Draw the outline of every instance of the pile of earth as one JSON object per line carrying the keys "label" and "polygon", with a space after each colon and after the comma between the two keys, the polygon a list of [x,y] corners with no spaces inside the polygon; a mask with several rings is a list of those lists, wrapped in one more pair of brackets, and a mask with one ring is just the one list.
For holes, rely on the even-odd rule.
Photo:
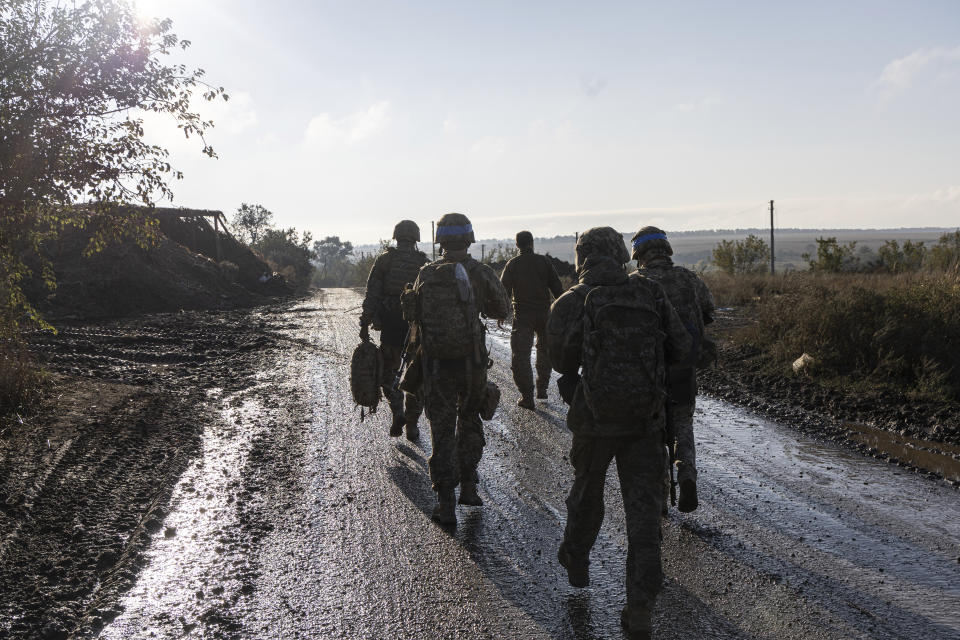
{"label": "pile of earth", "polygon": [[204,217],[180,218],[160,217],[159,238],[153,247],[143,248],[132,242],[114,242],[91,256],[83,256],[90,238],[90,231],[76,228],[65,229],[54,242],[43,247],[53,265],[57,286],[52,292],[37,278],[26,286],[27,295],[39,310],[50,319],[104,318],[168,311],[206,309],[231,309],[265,303],[269,296],[290,294],[292,290],[281,277],[273,276],[271,268],[261,257],[223,231],[216,232]]}

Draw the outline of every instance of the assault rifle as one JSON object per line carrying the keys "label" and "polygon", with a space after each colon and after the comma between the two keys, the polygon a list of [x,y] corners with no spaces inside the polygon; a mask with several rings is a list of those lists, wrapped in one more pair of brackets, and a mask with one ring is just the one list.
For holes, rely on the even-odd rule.
{"label": "assault rifle", "polygon": [[676,435],[672,429],[673,419],[673,403],[669,398],[666,402],[666,415],[665,438],[668,451],[668,459],[670,490],[670,502],[671,506],[676,506],[677,502],[677,483],[675,478],[674,469],[676,461]]}
{"label": "assault rifle", "polygon": [[419,346],[418,333],[418,325],[415,323],[409,323],[408,330],[404,342],[404,349],[401,358],[401,363],[391,386],[394,392],[400,388],[401,381],[406,371],[409,367]]}

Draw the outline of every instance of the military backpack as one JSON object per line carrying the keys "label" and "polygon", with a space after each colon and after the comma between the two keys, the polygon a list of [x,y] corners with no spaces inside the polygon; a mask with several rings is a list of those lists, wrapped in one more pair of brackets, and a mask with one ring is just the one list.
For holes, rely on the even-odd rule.
{"label": "military backpack", "polygon": [[581,361],[582,369],[582,389],[586,403],[597,421],[603,423],[644,423],[663,411],[666,396],[664,350],[666,335],[661,329],[662,321],[657,308],[657,301],[647,284],[631,277],[625,284],[592,286],[582,284],[573,288],[584,298],[583,334]]}
{"label": "military backpack", "polygon": [[381,397],[381,389],[383,378],[383,361],[380,349],[368,339],[361,341],[354,351],[351,359],[350,380],[351,391],[355,403],[361,407],[361,422],[364,417],[363,407],[369,409],[370,413],[375,413]]}
{"label": "military backpack", "polygon": [[480,265],[476,261],[468,260],[464,262],[440,262],[428,264],[421,270],[416,295],[416,320],[419,324],[422,350],[426,357],[439,359],[457,359],[475,356],[482,341],[483,326],[479,318],[479,308],[469,274]]}

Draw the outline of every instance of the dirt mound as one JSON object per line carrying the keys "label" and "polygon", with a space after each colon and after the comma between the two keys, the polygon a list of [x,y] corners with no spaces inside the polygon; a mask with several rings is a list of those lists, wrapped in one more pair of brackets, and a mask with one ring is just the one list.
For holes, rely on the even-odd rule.
{"label": "dirt mound", "polygon": [[45,249],[53,265],[57,283],[56,291],[49,292],[38,279],[26,286],[27,294],[42,313],[54,319],[102,318],[187,309],[228,309],[264,303],[269,296],[290,294],[290,289],[282,280],[275,278],[261,283],[261,277],[272,272],[268,264],[249,249],[225,233],[217,233],[203,217],[182,219],[167,217],[160,219],[160,240],[154,247],[144,249],[131,242],[114,243],[91,257],[84,257],[83,252],[89,241],[89,232],[81,229],[67,229]]}

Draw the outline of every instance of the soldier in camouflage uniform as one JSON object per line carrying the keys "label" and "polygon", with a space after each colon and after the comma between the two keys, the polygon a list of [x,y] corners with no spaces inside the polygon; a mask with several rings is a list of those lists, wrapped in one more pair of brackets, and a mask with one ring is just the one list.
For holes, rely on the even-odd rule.
{"label": "soldier in camouflage uniform", "polygon": [[[552,306],[546,332],[552,367],[562,375],[557,385],[569,406],[567,425],[574,434],[570,455],[575,477],[567,502],[567,522],[557,559],[566,568],[570,584],[578,588],[589,585],[589,554],[603,521],[605,478],[609,464],[615,457],[626,516],[628,547],[626,584],[627,603],[620,618],[630,638],[650,638],[653,605],[662,585],[660,516],[665,498],[661,483],[666,470],[664,389],[666,365],[686,357],[692,342],[660,285],[648,279],[628,278],[623,265],[630,260],[620,233],[609,227],[598,227],[580,234],[575,251],[579,285],[564,293]],[[607,316],[621,319],[628,344],[638,345],[624,353],[597,353],[594,334],[617,335],[617,324],[594,324],[591,297],[604,290],[617,292],[622,304],[631,303],[645,312]],[[591,370],[601,358],[619,363],[632,373],[643,367],[650,391],[641,398],[632,387],[636,376],[627,381],[614,377],[599,379]],[[620,403],[599,403],[605,392],[611,397],[646,402],[646,417],[620,418]],[[646,324],[642,336],[630,333],[628,323],[641,316]]]}
{"label": "soldier in camouflage uniform", "polygon": [[[477,492],[477,469],[485,443],[479,411],[486,393],[488,355],[484,339],[485,331],[481,316],[501,320],[509,319],[511,312],[509,298],[493,270],[469,256],[467,249],[475,240],[470,220],[462,214],[448,213],[437,222],[436,238],[441,247],[442,258],[421,268],[413,289],[416,310],[413,315],[418,327],[422,358],[424,403],[432,434],[432,454],[429,461],[431,481],[439,499],[432,516],[441,524],[456,525],[455,488],[460,485],[459,504],[480,506],[483,502]],[[430,294],[439,288],[440,274],[456,274],[452,301],[440,305],[424,303],[429,295],[450,295],[443,292]],[[457,357],[438,357],[430,346],[443,341],[454,346],[453,351],[465,354]],[[434,331],[447,334],[433,337]]]}
{"label": "soldier in camouflage uniform", "polygon": [[426,255],[417,249],[416,243],[420,240],[420,229],[414,221],[404,220],[395,225],[393,237],[396,241],[396,247],[390,247],[377,257],[369,273],[360,321],[361,336],[367,335],[369,325],[380,331],[380,345],[384,367],[383,394],[388,399],[393,418],[389,435],[396,437],[401,435],[405,425],[407,438],[413,442],[419,438],[418,420],[422,412],[421,400],[414,394],[406,393],[393,388],[394,379],[400,366],[409,324],[403,318],[400,307],[400,296],[406,284],[414,281],[421,267],[429,261]]}
{"label": "soldier in camouflage uniform", "polygon": [[668,412],[668,432],[675,440],[676,472],[679,486],[678,509],[683,512],[694,511],[698,505],[696,482],[697,478],[696,457],[693,429],[693,419],[697,389],[696,366],[705,337],[704,327],[713,321],[715,309],[713,297],[704,282],[693,272],[672,262],[672,248],[664,231],[656,227],[648,226],[639,230],[633,237],[632,258],[637,261],[638,269],[635,276],[653,279],[660,283],[691,336],[694,345],[687,359],[670,367],[668,374],[668,389],[670,406]]}
{"label": "soldier in camouflage uniform", "polygon": [[544,335],[552,297],[557,299],[564,290],[548,257],[534,253],[533,235],[528,231],[521,231],[516,236],[516,244],[521,254],[508,261],[503,270],[501,280],[508,294],[513,297],[514,318],[511,336],[512,366],[513,377],[521,396],[517,403],[521,408],[534,409],[534,382],[530,362],[531,350],[536,336],[536,398],[546,399],[551,369]]}

